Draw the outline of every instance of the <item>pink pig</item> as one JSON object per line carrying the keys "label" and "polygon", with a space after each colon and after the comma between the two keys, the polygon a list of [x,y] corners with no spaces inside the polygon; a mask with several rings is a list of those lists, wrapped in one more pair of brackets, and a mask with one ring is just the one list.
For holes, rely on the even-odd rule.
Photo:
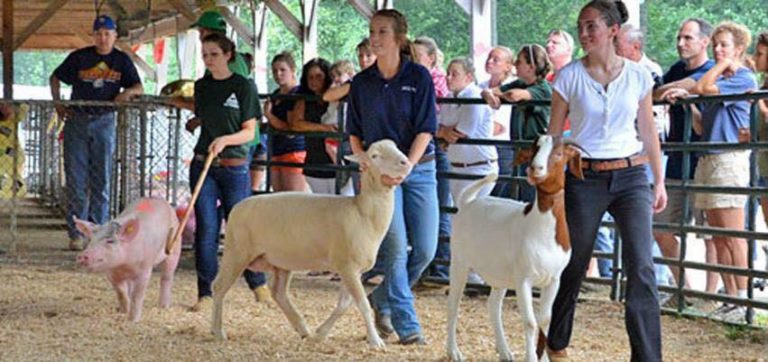
{"label": "pink pig", "polygon": [[171,305],[171,291],[174,273],[179,261],[182,243],[177,243],[171,255],[165,255],[164,247],[179,225],[175,211],[165,200],[150,198],[141,198],[130,205],[114,219],[103,225],[98,225],[75,218],[77,228],[88,240],[87,248],[77,258],[77,262],[91,272],[105,273],[117,294],[120,312],[128,314],[131,321],[135,322],[140,319],[145,294],[154,266],[162,263],[159,304],[162,309]]}

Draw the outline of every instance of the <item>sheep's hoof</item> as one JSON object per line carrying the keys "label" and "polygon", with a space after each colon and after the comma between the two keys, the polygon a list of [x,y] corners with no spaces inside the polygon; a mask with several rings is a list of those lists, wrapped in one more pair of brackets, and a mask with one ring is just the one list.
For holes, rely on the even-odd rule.
{"label": "sheep's hoof", "polygon": [[500,361],[514,361],[513,355],[511,351],[508,349],[507,349],[503,351],[499,351],[499,357]]}
{"label": "sheep's hoof", "polygon": [[368,343],[370,347],[377,349],[383,349],[385,348],[385,344],[382,338],[375,334],[372,338],[368,338]]}
{"label": "sheep's hoof", "polygon": [[211,330],[211,332],[216,338],[221,340],[223,341],[227,340],[227,336],[225,332],[221,329],[217,330]]}
{"label": "sheep's hoof", "polygon": [[456,362],[462,361],[464,360],[462,355],[460,351],[456,348],[453,349],[448,351],[448,356],[451,361]]}

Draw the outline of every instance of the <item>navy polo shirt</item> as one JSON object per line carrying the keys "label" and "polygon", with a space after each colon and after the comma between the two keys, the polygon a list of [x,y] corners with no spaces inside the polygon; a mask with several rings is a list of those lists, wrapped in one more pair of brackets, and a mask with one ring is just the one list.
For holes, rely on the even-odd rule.
{"label": "navy polo shirt", "polygon": [[[352,83],[349,95],[348,120],[347,125],[349,134],[359,137],[363,141],[364,147],[383,139],[391,139],[397,144],[399,149],[407,155],[417,134],[422,133],[434,134],[437,129],[436,102],[434,86],[428,70],[422,66],[404,59],[398,72],[392,79],[384,79],[375,64],[355,76]],[[434,145],[431,141],[424,154],[428,155],[434,152]]]}
{"label": "navy polo shirt", "polygon": [[[695,82],[702,78],[705,73],[715,64],[713,60],[709,60],[696,69],[686,69],[686,62],[679,61],[670,67],[668,71],[663,77],[663,83],[665,84],[691,77]],[[672,105],[669,112],[670,116],[670,128],[666,140],[670,142],[683,142],[685,115],[683,107],[679,105]],[[683,153],[678,151],[667,151],[668,159],[666,171],[666,178],[671,179],[682,179]],[[696,152],[689,153],[690,165],[689,179],[693,177],[698,157]],[[690,141],[695,142],[700,141],[700,137],[692,131]]]}

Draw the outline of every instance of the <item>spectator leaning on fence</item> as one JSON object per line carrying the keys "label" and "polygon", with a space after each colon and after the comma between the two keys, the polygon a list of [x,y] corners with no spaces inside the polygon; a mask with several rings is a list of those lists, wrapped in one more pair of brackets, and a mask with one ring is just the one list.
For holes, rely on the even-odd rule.
{"label": "spectator leaning on fence", "polygon": [[[116,139],[115,109],[111,107],[89,106],[66,107],[56,103],[56,112],[65,121],[64,132],[64,156],[68,203],[67,219],[70,250],[80,250],[83,246],[82,235],[76,230],[73,217],[101,224],[109,220],[109,200],[112,163]],[[143,87],[135,67],[128,55],[114,48],[117,37],[115,22],[109,16],[101,15],[93,22],[93,39],[95,45],[77,50],[71,53],[50,77],[50,86],[54,102],[60,101],[60,82],[72,85],[71,100],[123,102],[143,93]]]}
{"label": "spectator leaning on fence", "polygon": [[[677,50],[680,60],[670,67],[662,78],[662,85],[654,91],[654,99],[674,102],[677,98],[686,96],[696,83],[715,63],[706,54],[713,26],[703,19],[689,18],[682,22],[677,35]],[[682,219],[688,225],[694,218],[697,225],[704,225],[704,215],[702,211],[694,208],[694,194],[688,193],[688,207],[690,211],[688,215],[682,214],[685,203],[685,194],[681,189],[670,190],[667,208],[654,216],[654,221],[662,223],[679,223]],[[685,129],[685,112],[682,106],[672,104],[669,109],[670,125],[665,140],[669,142],[683,142],[685,133],[690,132],[690,141],[695,142],[700,141],[700,136],[694,132]],[[683,151],[668,151],[665,177],[667,184],[681,185],[683,181]],[[664,257],[678,259],[681,250],[675,232],[657,230],[654,234]],[[705,239],[705,259],[708,264],[717,264],[716,249],[711,239]],[[719,274],[707,271],[706,291],[713,294],[716,290],[719,280]],[[698,158],[696,151],[688,154],[690,172],[686,178],[692,179]],[[677,282],[679,279],[679,267],[669,266]],[[683,286],[690,288],[688,277]]]}
{"label": "spectator leaning on fence", "polygon": [[[206,75],[195,82],[195,114],[201,121],[201,132],[194,149],[195,154],[190,167],[190,184],[195,185],[202,174],[206,157],[212,153],[216,158],[207,174],[195,206],[196,227],[195,236],[195,264],[197,272],[198,300],[192,310],[206,309],[211,303],[211,285],[218,271],[218,249],[222,216],[226,218],[235,204],[251,195],[248,156],[249,144],[258,133],[255,121],[262,116],[255,84],[241,75],[233,73],[228,67],[235,54],[235,45],[224,34],[213,33],[204,37],[202,45],[203,60],[208,71]],[[258,302],[269,298],[265,275],[247,270],[243,272],[249,288],[253,291]],[[223,216],[218,209],[218,201],[224,209]]]}
{"label": "spectator leaning on fence", "polygon": [[[746,49],[751,44],[751,33],[744,25],[725,21],[716,27],[711,37],[713,53],[716,63],[696,84],[692,93],[703,95],[717,95],[742,94],[758,89],[755,74],[745,64]],[[724,101],[701,104],[701,112],[694,115],[694,129],[702,135],[702,141],[732,143],[749,142],[750,112],[750,101]],[[748,187],[750,178],[749,151],[709,149],[699,159],[694,179],[696,183],[724,187]],[[697,193],[695,203],[696,207],[705,210],[709,226],[740,230],[744,228],[744,211],[747,195],[707,193]],[[747,242],[742,238],[717,235],[712,238],[717,249],[718,264],[747,269],[748,264]],[[748,278],[728,273],[720,273],[728,295],[746,298]],[[714,312],[714,316],[735,322],[743,322],[746,315],[746,307],[730,305],[726,303]]]}
{"label": "spectator leaning on fence", "polygon": [[[479,83],[478,85],[485,93],[488,89],[501,86],[502,84],[511,83],[516,79],[514,65],[515,61],[513,52],[507,47],[501,46],[497,46],[490,51],[485,63],[485,71],[489,74],[490,78]],[[513,106],[506,105],[497,109],[492,109],[491,117],[493,124],[493,131],[491,139],[502,141],[509,141],[511,136],[509,127],[512,114]],[[498,157],[499,175],[511,175],[514,155],[513,149],[508,145],[496,145]],[[512,193],[512,188],[510,183],[503,181],[497,181],[491,193],[493,196],[510,198]]]}
{"label": "spectator leaning on fence", "polygon": [[[577,179],[571,172],[567,176],[565,190],[566,214],[572,247],[571,258],[561,277],[560,287],[552,309],[552,320],[546,340],[551,361],[567,359],[566,348],[570,342],[579,290],[592,254],[592,248],[602,215],[607,211],[614,217],[624,243],[623,257],[627,281],[625,317],[633,361],[661,361],[661,327],[652,256],[651,214],[666,207],[666,195],[660,157],[660,147],[653,120],[651,94],[653,82],[649,74],[640,66],[617,55],[614,44],[620,27],[628,18],[627,8],[622,1],[592,0],[581,9],[578,19],[579,39],[586,55],[561,69],[553,86],[550,132],[554,136],[561,137],[566,114],[570,117],[572,128],[571,139],[587,151],[582,163],[584,179]],[[645,174],[645,165],[650,162],[655,178],[655,187],[651,188]]]}
{"label": "spectator leaning on fence", "polygon": [[[271,94],[276,95],[284,95],[295,94],[298,90],[295,61],[290,52],[282,52],[273,57],[271,65],[273,79],[279,87]],[[271,136],[272,142],[272,161],[299,163],[304,163],[306,156],[304,137],[299,135],[280,135],[274,134]],[[271,181],[274,191],[306,191],[307,187],[301,168],[282,166],[271,166]],[[265,104],[265,114],[271,127],[280,130],[289,130],[288,113],[294,106],[295,100],[271,98]]]}
{"label": "spectator leaning on fence", "polygon": [[434,257],[437,242],[438,216],[437,185],[432,137],[437,128],[434,87],[428,69],[412,62],[411,44],[407,37],[408,25],[404,16],[396,10],[378,10],[373,16],[369,26],[372,49],[377,56],[376,64],[356,75],[353,81],[349,97],[348,127],[352,151],[359,156],[366,147],[381,139],[392,139],[415,167],[405,179],[389,179],[384,181],[396,187],[393,220],[381,246],[379,256],[385,269],[385,280],[373,291],[372,298],[378,330],[384,334],[396,332],[402,344],[423,344],[425,340],[416,314],[411,287]]}
{"label": "spectator leaning on fence", "polygon": [[[763,32],[758,35],[755,50],[754,60],[755,71],[763,73],[764,81],[760,89],[764,90],[768,89],[768,59],[768,32]],[[759,131],[758,136],[758,140],[764,142],[768,141],[768,102],[766,99],[758,100],[759,116],[758,127]],[[758,153],[758,166],[760,175],[759,182],[759,186],[764,187],[768,187],[768,151],[763,150]],[[768,223],[768,198],[764,196],[759,199],[767,225]]]}
{"label": "spectator leaning on fence", "polygon": [[[315,100],[296,100],[294,107],[288,114],[288,122],[291,130],[298,131],[333,132],[337,131],[337,124],[322,124],[322,118],[328,109],[328,103],[320,99],[332,82],[330,71],[331,64],[323,58],[316,58],[307,62],[303,67],[298,94],[319,97]],[[303,174],[313,193],[335,194],[336,174],[334,170],[324,170],[304,169]],[[326,151],[325,138],[305,136],[306,152],[305,165],[326,166],[336,163]],[[350,196],[354,194],[352,186],[349,182],[342,186],[340,191],[342,195]]]}
{"label": "spectator leaning on fence", "polygon": [[[510,83],[503,84],[499,87],[483,92],[483,98],[489,103],[492,108],[497,109],[501,106],[501,99],[511,102],[538,101],[547,101],[551,99],[552,90],[545,77],[550,73],[551,65],[544,47],[534,44],[523,45],[517,54],[517,59],[515,63],[518,79]],[[517,105],[511,125],[515,139],[534,140],[539,136],[546,133],[550,116],[550,107],[546,105]],[[521,197],[523,201],[533,202],[535,195],[535,188],[524,182],[521,186]],[[523,130],[521,134],[517,135],[517,129]]]}

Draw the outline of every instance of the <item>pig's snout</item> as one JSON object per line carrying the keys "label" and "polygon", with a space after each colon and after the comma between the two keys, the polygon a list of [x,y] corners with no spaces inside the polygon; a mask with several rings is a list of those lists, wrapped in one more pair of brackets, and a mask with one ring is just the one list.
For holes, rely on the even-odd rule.
{"label": "pig's snout", "polygon": [[77,256],[76,260],[79,265],[85,267],[87,267],[90,263],[91,257],[84,253],[81,253],[81,254]]}

